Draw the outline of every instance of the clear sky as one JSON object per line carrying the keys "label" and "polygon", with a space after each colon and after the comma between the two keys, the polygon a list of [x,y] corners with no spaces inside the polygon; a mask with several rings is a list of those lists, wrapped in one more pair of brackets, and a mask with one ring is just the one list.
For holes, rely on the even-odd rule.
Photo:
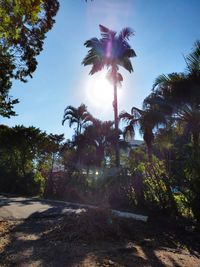
{"label": "clear sky", "polygon": [[155,78],[162,73],[178,72],[185,70],[185,64],[183,56],[190,52],[194,42],[200,37],[200,0],[95,0],[87,3],[83,0],[60,0],[60,9],[57,15],[54,27],[47,35],[45,42],[44,49],[38,59],[38,67],[32,78],[25,84],[18,82],[14,82],[11,94],[14,98],[19,98],[20,103],[15,106],[18,116],[7,119],[1,119],[1,123],[11,126],[22,124],[26,126],[35,126],[48,133],[64,133],[68,139],[72,133],[67,124],[63,127],[61,123],[64,109],[68,105],[78,106],[82,103],[86,104],[93,115],[102,120],[113,120],[112,91],[104,80],[105,73],[92,76],[88,75],[91,67],[82,67],[81,62],[88,50],[83,45],[86,39],[94,37],[100,37],[98,24],[101,24],[118,32],[125,27],[131,27],[135,32],[135,36],[131,38],[130,44],[138,56],[132,60],[134,73],[130,74],[125,71],[121,70],[124,80],[122,87],[119,91],[119,111],[125,110],[130,112],[132,106],[141,107],[143,99],[150,93]]}

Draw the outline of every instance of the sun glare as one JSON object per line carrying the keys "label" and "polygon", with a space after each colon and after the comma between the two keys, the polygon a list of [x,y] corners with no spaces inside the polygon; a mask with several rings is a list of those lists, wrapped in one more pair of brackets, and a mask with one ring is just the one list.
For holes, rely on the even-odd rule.
{"label": "sun glare", "polygon": [[[107,80],[106,76],[106,72],[100,72],[96,74],[95,74],[92,76],[88,76],[86,84],[86,90],[87,98],[92,105],[97,108],[110,109],[108,108],[112,107],[113,99],[113,85]],[[118,90],[118,96],[119,98],[121,94],[121,90]]]}

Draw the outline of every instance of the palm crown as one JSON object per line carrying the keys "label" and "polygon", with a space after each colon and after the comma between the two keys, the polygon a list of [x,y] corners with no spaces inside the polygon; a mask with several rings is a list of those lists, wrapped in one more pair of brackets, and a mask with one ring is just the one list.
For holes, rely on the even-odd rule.
{"label": "palm crown", "polygon": [[186,73],[171,73],[167,75],[160,75],[155,81],[153,87],[153,91],[150,96],[145,100],[146,104],[151,104],[153,100],[157,100],[157,104],[159,99],[164,100],[176,110],[180,108],[185,104],[189,104],[193,103],[200,104],[200,93],[199,89],[200,77],[200,41],[196,41],[194,45],[193,51],[187,56],[185,58],[187,69]]}
{"label": "palm crown", "polygon": [[87,110],[87,109],[86,105],[82,104],[77,108],[76,108],[72,106],[67,106],[64,111],[64,117],[63,115],[62,125],[64,125],[65,121],[69,120],[69,124],[70,128],[73,124],[75,124],[77,125],[76,129],[76,133],[77,135],[81,133],[83,126],[84,126],[91,120],[91,116]]}
{"label": "palm crown", "polygon": [[142,134],[147,147],[149,159],[151,162],[152,156],[152,143],[154,139],[154,135],[153,131],[155,127],[158,127],[158,125],[165,124],[166,121],[164,116],[159,110],[151,108],[146,109],[142,110],[135,107],[134,106],[131,110],[131,114],[128,113],[123,111],[120,115],[120,119],[124,120],[128,125],[125,127],[124,132],[124,136],[129,135],[134,135],[134,127],[139,124],[139,129],[141,134]]}
{"label": "palm crown", "polygon": [[124,28],[117,36],[116,32],[109,29],[101,25],[99,25],[102,38],[101,39],[95,38],[86,41],[84,45],[90,49],[87,54],[82,63],[84,66],[88,65],[92,65],[92,68],[89,74],[93,74],[103,69],[104,66],[117,68],[118,64],[123,67],[131,73],[133,69],[130,59],[131,57],[135,57],[136,55],[135,51],[132,49],[128,43],[129,37],[135,33],[129,28]]}

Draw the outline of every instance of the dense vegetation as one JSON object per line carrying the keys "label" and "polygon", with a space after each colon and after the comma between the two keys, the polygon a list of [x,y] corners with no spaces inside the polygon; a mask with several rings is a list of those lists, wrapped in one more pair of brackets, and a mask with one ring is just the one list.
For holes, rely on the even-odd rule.
{"label": "dense vegetation", "polygon": [[[200,221],[200,146],[199,142],[200,126],[200,96],[199,92],[200,80],[199,60],[200,54],[200,43],[196,41],[192,53],[186,57],[187,69],[184,73],[174,73],[158,77],[149,96],[144,99],[143,110],[133,107],[130,114],[124,111],[120,115],[120,119],[125,121],[125,128],[120,133],[121,138],[119,142],[121,158],[121,166],[119,170],[115,166],[115,155],[116,135],[113,121],[101,121],[95,118],[88,112],[87,107],[83,104],[76,108],[72,106],[66,107],[63,119],[63,124],[68,122],[70,127],[74,127],[74,134],[71,140],[64,140],[63,135],[48,135],[33,127],[16,126],[12,128],[1,126],[0,131],[0,166],[1,173],[0,186],[2,191],[30,194],[37,194],[74,201],[108,205],[112,207],[133,210],[159,211],[175,216],[179,215],[192,218],[198,222]],[[133,150],[126,141],[134,134],[134,128],[137,124],[144,139],[144,144]]]}
{"label": "dense vegetation", "polygon": [[[126,127],[122,130],[118,130],[117,103],[115,98],[115,121],[102,121],[92,116],[88,111],[86,105],[82,104],[78,107],[66,106],[62,123],[68,122],[70,127],[75,126],[72,140],[64,140],[64,135],[49,135],[34,127],[17,126],[10,128],[4,125],[0,125],[0,187],[3,192],[17,193],[31,195],[38,195],[75,201],[108,205],[115,208],[160,212],[164,212],[173,216],[185,216],[200,224],[200,86],[200,41],[197,40],[191,53],[185,58],[186,64],[186,70],[181,73],[173,73],[161,75],[156,79],[151,92],[144,100],[142,109],[133,106],[130,113],[122,111],[119,117]],[[0,12],[1,23],[0,30],[0,115],[9,117],[15,114],[12,106],[19,101],[8,96],[14,78],[23,81],[35,71],[37,64],[36,57],[41,52],[45,35],[51,28],[54,22],[54,17],[58,9],[57,1],[19,1],[1,1]],[[91,73],[101,70],[105,65],[111,67],[110,72],[115,78],[113,82],[116,91],[116,83],[122,81],[122,77],[118,72],[118,64],[132,72],[132,67],[129,58],[134,57],[135,53],[126,42],[128,38],[132,33],[130,29],[125,29],[116,38],[116,33],[112,32],[113,40],[124,49],[126,54],[118,55],[114,63],[108,61],[96,54],[96,45],[105,46],[101,39],[91,39],[84,44],[91,49],[82,64],[93,66]],[[135,126],[138,126],[145,143],[136,149],[131,148],[128,141],[133,136]],[[110,38],[110,30],[101,26],[103,42]],[[121,167],[116,169],[120,161],[116,157],[120,148]],[[9,27],[17,22],[17,28]],[[100,62],[92,60],[96,55]]]}

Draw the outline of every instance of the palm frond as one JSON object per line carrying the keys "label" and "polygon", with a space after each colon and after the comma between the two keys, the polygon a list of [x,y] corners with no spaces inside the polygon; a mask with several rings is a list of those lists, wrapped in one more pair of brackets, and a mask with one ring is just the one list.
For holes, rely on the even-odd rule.
{"label": "palm frond", "polygon": [[77,110],[76,108],[70,105],[68,106],[64,109],[65,114],[67,112],[65,111],[69,111],[67,110],[74,112]]}
{"label": "palm frond", "polygon": [[134,32],[131,28],[127,27],[123,29],[122,29],[120,33],[119,34],[119,38],[121,38],[123,40],[129,40],[130,37],[134,35]]}
{"label": "palm frond", "polygon": [[88,53],[84,59],[83,58],[82,65],[83,65],[85,66],[95,64],[93,63],[101,60],[101,57],[96,53],[94,49],[92,49],[88,51]]}
{"label": "palm frond", "polygon": [[92,75],[96,73],[97,72],[102,70],[104,66],[104,64],[101,60],[97,60],[95,61],[94,62],[92,68],[89,74]]}
{"label": "palm frond", "polygon": [[132,107],[131,112],[132,115],[136,118],[140,117],[143,113],[143,110],[140,109],[135,107]]}
{"label": "palm frond", "polygon": [[116,34],[116,32],[111,30],[104,26],[100,24],[99,26],[102,37],[106,39],[114,38],[114,37]]}
{"label": "palm frond", "polygon": [[73,124],[77,123],[79,121],[75,118],[70,118],[69,121],[69,127],[71,128]]}
{"label": "palm frond", "polygon": [[153,85],[153,91],[156,87],[156,86],[160,85],[164,83],[165,83],[165,84],[170,82],[170,79],[168,75],[163,74],[159,76],[158,76],[155,81]]}
{"label": "palm frond", "polygon": [[127,57],[128,58],[132,57],[136,57],[136,54],[134,50],[132,49],[126,49],[123,55],[123,57]]}
{"label": "palm frond", "polygon": [[119,73],[117,73],[117,80],[118,82],[122,82],[123,80],[123,76]]}
{"label": "palm frond", "polygon": [[129,114],[128,112],[122,111],[119,115],[119,120],[122,120],[128,122],[132,120],[133,120],[133,115]]}
{"label": "palm frond", "polygon": [[87,106],[85,104],[81,103],[81,104],[77,109],[78,112],[82,114],[82,113],[87,112]]}
{"label": "palm frond", "polygon": [[129,137],[132,139],[132,137],[133,139],[135,135],[135,131],[133,125],[128,125],[124,128],[123,133],[123,138],[125,139]]}
{"label": "palm frond", "polygon": [[195,42],[194,47],[192,53],[189,54],[185,59],[187,66],[188,70],[190,73],[197,72],[199,75],[200,69],[200,42],[199,40]]}
{"label": "palm frond", "polygon": [[133,69],[132,64],[129,58],[126,57],[124,58],[118,62],[120,66],[121,65],[122,66],[131,73],[132,71],[133,73]]}
{"label": "palm frond", "polygon": [[[116,67],[119,65],[123,67],[131,73],[133,69],[130,58],[137,56],[135,52],[130,46],[127,41],[132,34],[133,36],[133,31],[129,28],[124,28],[117,37],[116,32],[102,25],[99,25],[102,39],[92,38],[84,43],[84,44],[89,50],[82,62],[83,66],[92,65],[92,68],[89,74],[93,74],[101,70],[105,67],[111,68]],[[121,77],[119,77],[119,80],[122,82]]]}
{"label": "palm frond", "polygon": [[157,77],[153,85],[153,90],[158,86],[168,86],[172,85],[176,82],[180,82],[181,80],[185,78],[185,74],[183,73],[171,73],[167,75],[163,74]]}
{"label": "palm frond", "polygon": [[92,48],[99,47],[100,43],[100,40],[99,39],[94,37],[95,38],[92,38],[88,40],[84,43],[84,47],[85,46],[88,48]]}

